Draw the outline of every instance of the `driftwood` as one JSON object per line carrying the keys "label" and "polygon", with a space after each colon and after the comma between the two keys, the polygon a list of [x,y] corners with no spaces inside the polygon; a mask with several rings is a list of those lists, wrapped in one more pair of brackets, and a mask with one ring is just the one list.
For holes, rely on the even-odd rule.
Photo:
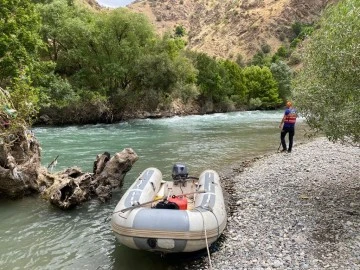
{"label": "driftwood", "polygon": [[22,129],[15,134],[0,137],[0,197],[20,198],[31,193],[39,193],[53,204],[62,209],[68,209],[76,206],[92,198],[98,198],[103,202],[109,199],[114,188],[122,186],[124,177],[138,159],[137,155],[131,148],[127,148],[111,157],[108,152],[98,155],[94,163],[94,168],[92,173],[86,172],[82,172],[81,169],[75,167],[69,168],[62,172],[52,173],[45,168],[41,166],[41,149],[36,139],[32,133],[26,129]]}
{"label": "driftwood", "polygon": [[37,182],[38,174],[38,170],[40,166],[40,147],[37,141],[31,132],[25,129],[19,129],[17,133],[0,137],[0,195],[14,198],[21,197],[30,193],[35,192],[39,189]]}
{"label": "driftwood", "polygon": [[75,206],[95,197],[104,202],[111,198],[112,190],[123,185],[123,180],[127,172],[132,168],[133,164],[137,161],[138,157],[132,149],[126,148],[122,152],[116,153],[111,159],[109,154],[105,153],[97,156],[94,168],[95,173],[83,173],[78,167],[70,168],[62,172],[54,174],[45,173],[41,174],[44,177],[40,181],[46,185],[51,182],[52,184],[42,192],[43,197],[47,199],[53,204],[63,209],[73,208]]}

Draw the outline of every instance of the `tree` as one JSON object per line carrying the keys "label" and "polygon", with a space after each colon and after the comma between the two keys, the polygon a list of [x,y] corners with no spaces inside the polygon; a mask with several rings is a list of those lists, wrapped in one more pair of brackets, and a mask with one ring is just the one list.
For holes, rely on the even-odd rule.
{"label": "tree", "polygon": [[76,13],[73,8],[70,8],[68,4],[64,1],[60,0],[54,0],[49,4],[39,5],[39,10],[41,14],[42,21],[41,32],[43,40],[47,43],[48,47],[48,56],[51,60],[56,62],[61,51],[68,49],[62,42],[63,30],[65,23],[69,20],[71,20],[72,14]]}
{"label": "tree", "polygon": [[[126,99],[128,105],[135,103],[137,106],[147,110],[153,110],[157,109],[158,105],[167,106],[172,97],[176,98],[180,97],[184,100],[188,100],[191,90],[189,93],[189,86],[194,85],[196,77],[196,71],[189,59],[183,56],[183,49],[185,45],[182,40],[178,38],[174,38],[169,35],[164,35],[162,39],[153,40],[148,46],[147,53],[140,55],[132,68],[131,76],[132,80],[131,84],[127,90],[127,98],[122,98],[123,102]],[[179,93],[179,89],[185,89],[188,93],[183,95]]]}
{"label": "tree", "polygon": [[222,79],[220,75],[220,67],[216,59],[212,58],[204,53],[199,53],[196,58],[195,65],[199,72],[197,78],[197,84],[199,85],[202,98],[205,100],[211,101],[215,103],[221,101],[223,96],[222,91]]}
{"label": "tree", "polygon": [[174,33],[175,37],[184,37],[186,33],[186,32],[185,28],[181,25],[177,25],[174,30]]}
{"label": "tree", "polygon": [[129,86],[131,82],[130,76],[134,66],[140,57],[147,52],[155,33],[153,28],[144,16],[129,11],[125,9],[118,9],[100,12],[96,12],[77,5],[69,6],[63,1],[56,0],[42,8],[42,14],[44,18],[43,34],[45,40],[50,40],[51,55],[57,64],[56,71],[61,74],[66,75],[73,86],[101,93],[108,96]]}
{"label": "tree", "polygon": [[349,139],[355,143],[359,143],[360,139],[360,63],[360,52],[359,48],[360,40],[360,2],[356,0],[344,0],[335,5],[328,8],[323,18],[320,22],[320,28],[314,32],[305,49],[303,67],[297,76],[294,85],[294,98],[297,108],[306,119],[310,126],[317,131],[323,131],[328,138],[333,141],[340,140],[344,141]]}
{"label": "tree", "polygon": [[285,63],[281,61],[277,61],[276,63],[272,63],[270,67],[270,69],[272,73],[274,78],[277,82],[278,84],[278,88],[279,96],[283,101],[285,103],[287,99],[291,96],[291,80],[292,72],[289,66]]}
{"label": "tree", "polygon": [[223,92],[233,100],[238,105],[242,105],[246,104],[245,100],[246,94],[246,89],[244,81],[245,81],[244,76],[242,70],[239,66],[238,64],[229,60],[224,60],[226,61],[220,61],[220,65],[222,65],[224,73],[223,76],[223,86],[227,89]]}
{"label": "tree", "polygon": [[0,86],[7,89],[10,94],[12,103],[17,112],[17,121],[21,123],[23,119],[28,124],[34,114],[36,114],[38,98],[38,89],[34,88],[31,77],[36,76],[37,68],[40,64],[38,57],[38,52],[42,45],[42,42],[39,34],[40,26],[40,17],[32,1],[28,0],[9,0],[7,1],[2,1],[0,7]]}
{"label": "tree", "polygon": [[17,77],[22,73],[25,67],[29,67],[33,63],[37,56],[38,49],[41,44],[41,40],[38,34],[40,24],[40,18],[38,13],[36,12],[35,7],[29,0],[10,0],[8,1],[2,1],[0,8],[0,71],[0,86],[5,86],[12,78]]}
{"label": "tree", "polygon": [[244,69],[245,84],[247,89],[248,95],[248,103],[249,102],[258,98],[262,101],[261,108],[274,108],[281,104],[281,100],[279,99],[278,92],[277,83],[273,77],[271,72],[268,67],[251,66]]}
{"label": "tree", "polygon": [[253,57],[251,61],[251,65],[256,66],[265,66],[267,64],[266,60],[266,56],[262,51],[258,51]]}

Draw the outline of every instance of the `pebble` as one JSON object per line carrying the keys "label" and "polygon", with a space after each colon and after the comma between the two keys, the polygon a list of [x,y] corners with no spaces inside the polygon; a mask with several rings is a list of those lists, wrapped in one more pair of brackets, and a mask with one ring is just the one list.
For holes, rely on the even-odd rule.
{"label": "pebble", "polygon": [[[306,144],[295,145],[291,154],[278,153],[255,159],[252,163],[243,169],[234,170],[226,176],[225,191],[228,189],[230,204],[233,208],[229,211],[229,215],[227,227],[223,233],[224,237],[219,246],[211,255],[212,270],[277,269],[292,269],[296,270],[317,269],[345,269],[360,270],[360,247],[359,243],[360,223],[360,148],[331,142],[324,138],[318,138]],[[203,258],[204,269],[211,269],[207,258]]]}

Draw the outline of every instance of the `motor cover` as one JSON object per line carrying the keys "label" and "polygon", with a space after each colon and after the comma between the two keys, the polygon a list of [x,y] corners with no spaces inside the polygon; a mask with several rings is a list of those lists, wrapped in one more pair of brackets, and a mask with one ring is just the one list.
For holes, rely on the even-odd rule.
{"label": "motor cover", "polygon": [[188,171],[186,166],[182,164],[174,164],[173,167],[172,172],[172,176],[173,180],[175,180],[186,179],[188,176]]}

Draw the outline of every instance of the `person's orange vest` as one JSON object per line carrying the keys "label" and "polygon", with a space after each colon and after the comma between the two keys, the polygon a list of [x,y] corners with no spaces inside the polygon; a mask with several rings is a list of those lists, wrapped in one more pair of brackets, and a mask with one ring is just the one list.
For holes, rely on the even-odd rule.
{"label": "person's orange vest", "polygon": [[295,110],[291,109],[289,114],[287,115],[286,116],[284,120],[284,123],[293,124],[297,123],[296,122],[297,115]]}

